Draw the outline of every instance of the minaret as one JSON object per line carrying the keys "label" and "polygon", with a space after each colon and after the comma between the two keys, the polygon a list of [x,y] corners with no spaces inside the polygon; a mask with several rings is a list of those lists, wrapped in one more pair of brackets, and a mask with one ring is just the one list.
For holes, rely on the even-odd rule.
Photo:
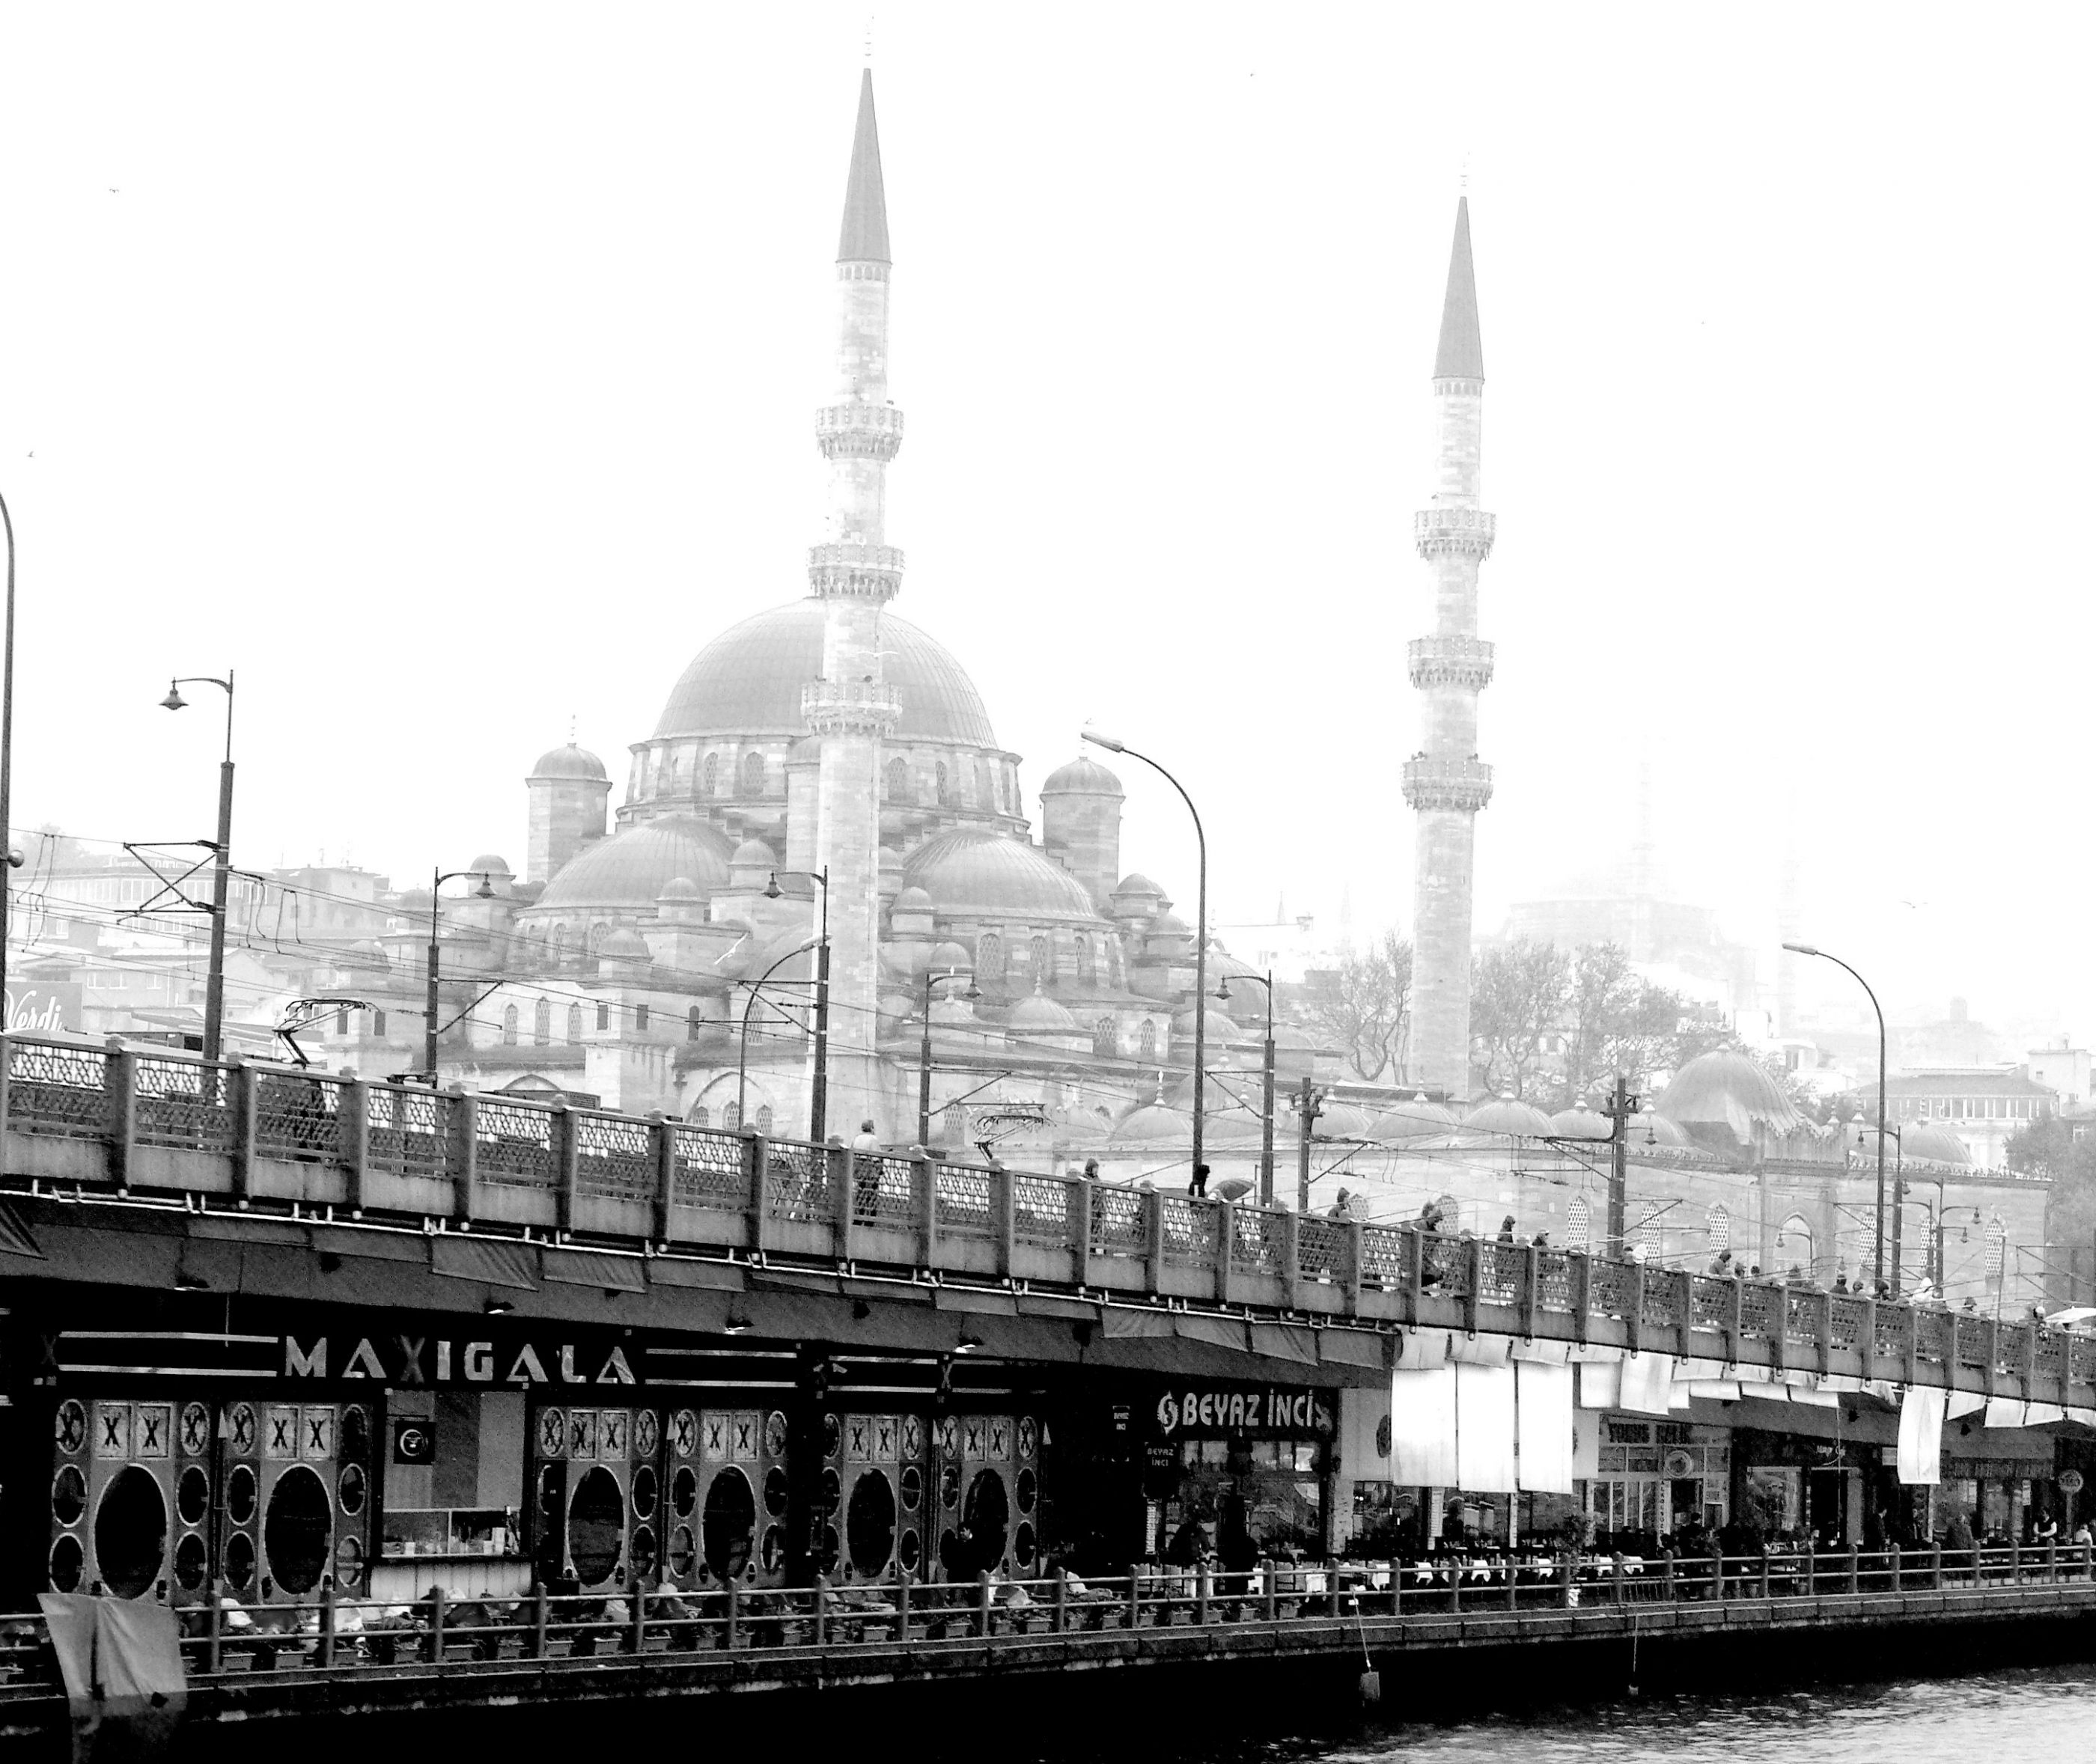
{"label": "minaret", "polygon": [[824,1131],[849,1138],[869,1116],[884,1127],[875,1055],[879,905],[879,773],[883,740],[900,717],[900,700],[881,680],[880,610],[899,587],[904,556],[884,543],[884,470],[901,445],[903,418],[887,397],[887,342],[890,259],[880,160],[870,68],[863,73],[837,259],[841,321],[837,401],[817,413],[817,442],[831,469],[827,536],[810,552],[810,583],[825,609],[822,676],[803,688],[803,717],[819,743],[814,867],[828,871],[829,1086]]}
{"label": "minaret", "polygon": [[1475,814],[1491,799],[1492,772],[1478,759],[1477,698],[1492,674],[1493,646],[1477,637],[1477,574],[1493,542],[1494,517],[1478,508],[1483,370],[1466,196],[1459,202],[1433,385],[1439,407],[1438,482],[1431,507],[1415,516],[1417,548],[1434,573],[1436,609],[1434,633],[1408,646],[1411,682],[1426,695],[1423,748],[1403,767],[1402,793],[1416,814],[1413,1032],[1417,1081],[1452,1098],[1466,1097],[1469,1085],[1471,937]]}

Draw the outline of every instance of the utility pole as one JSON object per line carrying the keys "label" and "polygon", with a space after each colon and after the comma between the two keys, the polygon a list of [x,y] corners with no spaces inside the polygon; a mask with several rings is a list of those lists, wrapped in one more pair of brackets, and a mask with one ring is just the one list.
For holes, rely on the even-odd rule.
{"label": "utility pole", "polygon": [[186,706],[178,691],[181,683],[215,683],[227,695],[225,753],[221,768],[214,863],[212,920],[202,1051],[206,1060],[216,1061],[221,1056],[224,1007],[226,923],[229,873],[229,849],[234,771],[231,744],[235,676],[230,669],[226,677],[181,677],[171,680],[169,694],[162,702],[164,708],[177,711]]}
{"label": "utility pole", "polygon": [[1299,1173],[1297,1211],[1306,1215],[1310,1207],[1311,1146],[1314,1122],[1321,1112],[1322,1094],[1314,1088],[1311,1076],[1307,1072],[1302,1080],[1298,1100],[1299,1129]]}
{"label": "utility pole", "polygon": [[1641,1107],[1642,1098],[1629,1091],[1626,1074],[1617,1072],[1613,1095],[1604,1102],[1600,1111],[1611,1123],[1611,1160],[1607,1211],[1606,1241],[1609,1254],[1623,1254],[1627,1232],[1627,1162],[1629,1124]]}

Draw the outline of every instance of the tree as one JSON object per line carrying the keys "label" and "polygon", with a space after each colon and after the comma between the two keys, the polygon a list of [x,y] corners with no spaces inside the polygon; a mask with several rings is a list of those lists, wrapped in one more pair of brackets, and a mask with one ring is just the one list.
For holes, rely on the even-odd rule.
{"label": "tree", "polygon": [[1472,963],[1471,1018],[1474,1060],[1482,1067],[1487,1089],[1520,1098],[1535,1086],[1543,1065],[1544,1042],[1564,1024],[1572,981],[1572,958],[1552,944],[1520,939],[1477,953]]}
{"label": "tree", "polygon": [[1361,952],[1348,950],[1337,969],[1325,972],[1309,992],[1305,1014],[1311,1025],[1335,1045],[1345,1048],[1351,1070],[1365,1081],[1375,1082],[1395,1065],[1401,1068],[1408,1029],[1413,973],[1413,947],[1392,930]]}

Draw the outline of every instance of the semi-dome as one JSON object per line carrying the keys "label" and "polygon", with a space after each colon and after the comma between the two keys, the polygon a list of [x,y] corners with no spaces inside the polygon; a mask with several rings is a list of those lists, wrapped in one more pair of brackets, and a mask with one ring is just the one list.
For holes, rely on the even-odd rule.
{"label": "semi-dome", "polygon": [[967,949],[958,942],[945,940],[933,946],[928,958],[928,972],[934,973],[965,973],[972,970],[972,958]]}
{"label": "semi-dome", "polygon": [[731,848],[727,836],[702,821],[687,816],[666,816],[634,824],[583,849],[551,879],[533,910],[535,915],[552,910],[603,910],[639,912],[651,910],[670,882],[683,878],[702,889],[718,889],[727,883]]}
{"label": "semi-dome", "polygon": [[[801,710],[802,688],[822,675],[825,608],[812,596],[757,615],[734,626],[707,644],[690,663],[672,690],[653,734],[657,740],[687,736],[800,736],[807,728]],[[998,746],[980,696],[958,663],[938,642],[891,612],[883,611],[880,623],[883,680],[896,690],[902,710],[891,740],[946,742],[993,750]]]}
{"label": "semi-dome", "polygon": [[1063,794],[1098,795],[1121,798],[1125,792],[1116,775],[1087,755],[1082,755],[1050,772],[1040,788],[1041,796]]}
{"label": "semi-dome", "polygon": [[1094,922],[1098,915],[1089,892],[1075,877],[1041,852],[1021,841],[975,827],[956,828],[932,839],[911,856],[906,871],[906,884],[924,889],[942,915],[956,917]]}
{"label": "semi-dome", "polygon": [[1534,1106],[1508,1096],[1485,1102],[1466,1114],[1460,1124],[1464,1132],[1535,1137],[1545,1137],[1552,1132],[1550,1118]]}
{"label": "semi-dome", "polygon": [[1718,1050],[1696,1057],[1682,1068],[1656,1102],[1658,1114],[1684,1124],[1723,1124],[1741,1142],[1753,1140],[1758,1129],[1784,1135],[1794,1130],[1802,1120],[1768,1070],[1753,1058],[1731,1050]]}
{"label": "semi-dome", "polygon": [[1550,1117],[1549,1126],[1552,1137],[1580,1140],[1606,1141],[1613,1137],[1613,1126],[1609,1119],[1587,1107],[1576,1106],[1561,1111]]}
{"label": "semi-dome", "polygon": [[608,773],[600,758],[571,742],[544,754],[536,761],[531,775],[531,779],[570,779],[609,782]]}
{"label": "semi-dome", "polygon": [[1369,1137],[1382,1140],[1396,1140],[1429,1137],[1448,1132],[1457,1125],[1457,1116],[1444,1104],[1430,1100],[1421,1092],[1408,1101],[1401,1100],[1377,1116],[1373,1121]]}
{"label": "semi-dome", "polygon": [[1077,1020],[1066,1007],[1042,992],[1037,991],[1019,1000],[1007,1015],[1006,1028],[1023,1034],[1069,1034],[1081,1033]]}
{"label": "semi-dome", "polygon": [[1321,1107],[1312,1130],[1314,1137],[1333,1139],[1361,1139],[1373,1136],[1375,1119],[1369,1111],[1356,1105],[1341,1102],[1328,1102]]}
{"label": "semi-dome", "polygon": [[484,875],[499,877],[513,875],[513,872],[505,858],[498,854],[489,853],[477,856],[468,867],[467,875],[475,877]]}

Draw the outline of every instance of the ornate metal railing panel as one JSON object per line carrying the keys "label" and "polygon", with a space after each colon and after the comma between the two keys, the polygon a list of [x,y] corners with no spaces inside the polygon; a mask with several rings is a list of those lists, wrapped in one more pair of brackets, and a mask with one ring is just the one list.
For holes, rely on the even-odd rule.
{"label": "ornate metal railing panel", "polygon": [[141,1054],[135,1060],[135,1132],[140,1144],[223,1153],[233,1148],[235,1126],[233,1113],[227,1106],[229,1074],[222,1066]]}
{"label": "ornate metal railing panel", "polygon": [[457,1098],[449,1094],[400,1085],[373,1086],[367,1090],[368,1160],[373,1169],[402,1177],[441,1177],[448,1174],[452,1160],[451,1144]]}
{"label": "ornate metal railing panel", "polygon": [[1919,1360],[1944,1365],[1950,1364],[1953,1356],[1953,1321],[1950,1316],[1941,1312],[1924,1310],[1910,1313],[1915,1355]]}
{"label": "ornate metal railing panel", "polygon": [[988,1238],[997,1234],[998,1224],[993,1211],[991,1174],[985,1169],[941,1162],[935,1166],[937,1218],[939,1231],[958,1235]]}
{"label": "ornate metal railing panel", "polygon": [[1960,1367],[1985,1369],[1989,1365],[1989,1347],[1986,1327],[1987,1319],[1974,1314],[1958,1313],[1953,1318],[1955,1331],[1957,1363]]}
{"label": "ornate metal railing panel", "polygon": [[11,1040],[8,1044],[7,1124],[40,1133],[101,1137],[111,1131],[111,1102],[107,1085],[107,1056],[102,1048]]}
{"label": "ornate metal railing panel", "polygon": [[1590,1314],[1626,1319],[1633,1315],[1634,1301],[1631,1267],[1627,1264],[1597,1260],[1590,1264],[1589,1308]]}
{"label": "ornate metal railing panel", "polygon": [[833,1218],[829,1155],[823,1149],[790,1142],[772,1142],[766,1165],[766,1207],[768,1217],[782,1221],[805,1222]]}
{"label": "ornate metal railing panel", "polygon": [[1348,1273],[1348,1244],[1351,1233],[1347,1225],[1326,1219],[1304,1217],[1298,1222],[1296,1256],[1298,1277],[1334,1284],[1345,1281]]}
{"label": "ornate metal railing panel", "polygon": [[1862,1346],[1867,1308],[1865,1302],[1839,1295],[1830,1296],[1829,1329],[1831,1346],[1838,1350],[1850,1351]]}
{"label": "ornate metal railing panel", "polygon": [[1704,1276],[1692,1276],[1691,1282],[1691,1324],[1694,1329],[1719,1333],[1731,1327],[1732,1281]]}
{"label": "ornate metal railing panel", "polygon": [[1089,1197],[1091,1241],[1090,1251],[1095,1256],[1129,1258],[1146,1256],[1148,1250],[1147,1228],[1142,1192],[1097,1185]]}
{"label": "ornate metal railing panel", "polygon": [[650,1124],[645,1121],[588,1111],[577,1111],[572,1116],[576,1146],[576,1188],[578,1194],[596,1199],[633,1201],[653,1200],[657,1185],[657,1161]]}
{"label": "ornate metal railing panel", "polygon": [[283,1159],[313,1160],[338,1155],[341,1147],[341,1098],[343,1087],[340,1080],[312,1075],[279,1073],[250,1068],[256,1094],[256,1151],[262,1155]]}
{"label": "ornate metal railing panel", "polygon": [[1280,1271],[1280,1222],[1277,1215],[1264,1209],[1251,1207],[1233,1207],[1230,1261],[1233,1270],[1254,1274],[1270,1274]]}
{"label": "ornate metal railing panel", "polygon": [[679,1206],[711,1211],[742,1212],[750,1205],[748,1142],[736,1135],[679,1124],[672,1126],[675,1168],[672,1201]]}
{"label": "ornate metal railing panel", "polygon": [[558,1186],[559,1172],[551,1110],[539,1107],[494,1100],[484,1096],[477,1099],[474,1123],[476,1180],[488,1185],[549,1190]]}
{"label": "ornate metal railing panel", "polygon": [[1526,1251],[1517,1244],[1496,1241],[1479,1245],[1479,1298],[1482,1302],[1506,1305],[1518,1303],[1526,1264]]}
{"label": "ornate metal railing panel", "polygon": [[1177,1194],[1161,1196],[1165,1261],[1169,1266],[1203,1270],[1213,1270],[1217,1264],[1218,1208]]}
{"label": "ornate metal railing panel", "polygon": [[915,1229],[924,1216],[918,1185],[919,1164],[912,1159],[858,1153],[853,1159],[853,1218],[858,1225],[904,1229]]}
{"label": "ornate metal railing panel", "polygon": [[1469,1270],[1463,1241],[1437,1233],[1421,1233],[1421,1285],[1422,1290],[1430,1290],[1447,1298],[1462,1299],[1469,1296]]}
{"label": "ornate metal railing panel", "polygon": [[1778,1340],[1783,1326],[1782,1292],[1766,1286],[1747,1284],[1741,1286],[1740,1333],[1744,1338],[1766,1342]]}
{"label": "ornate metal railing panel", "polygon": [[1539,1309],[1559,1313],[1569,1313],[1574,1306],[1574,1264],[1571,1252],[1545,1248],[1536,1252],[1537,1288],[1535,1302]]}
{"label": "ornate metal railing panel", "polygon": [[1687,1319],[1688,1306],[1684,1288],[1688,1277],[1678,1272],[1648,1268],[1644,1275],[1641,1321],[1645,1327],[1655,1329],[1679,1329]]}
{"label": "ornate metal railing panel", "polygon": [[1412,1266],[1407,1253],[1422,1242],[1417,1234],[1395,1228],[1368,1225],[1362,1228],[1362,1279],[1365,1286],[1382,1291],[1399,1290],[1405,1285]]}

